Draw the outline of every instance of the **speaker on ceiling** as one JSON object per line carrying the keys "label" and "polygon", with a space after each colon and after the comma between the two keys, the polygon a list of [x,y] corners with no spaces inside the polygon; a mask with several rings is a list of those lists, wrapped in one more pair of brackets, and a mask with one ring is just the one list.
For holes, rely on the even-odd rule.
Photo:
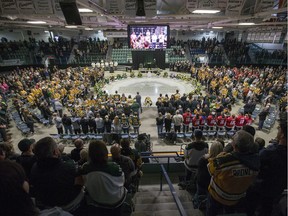
{"label": "speaker on ceiling", "polygon": [[137,0],[136,3],[137,11],[136,12],[136,16],[145,16],[146,15],[145,12],[144,4],[144,0]]}
{"label": "speaker on ceiling", "polygon": [[79,13],[77,5],[75,0],[60,0],[59,3],[64,16],[67,24],[70,25],[82,25],[82,21]]}

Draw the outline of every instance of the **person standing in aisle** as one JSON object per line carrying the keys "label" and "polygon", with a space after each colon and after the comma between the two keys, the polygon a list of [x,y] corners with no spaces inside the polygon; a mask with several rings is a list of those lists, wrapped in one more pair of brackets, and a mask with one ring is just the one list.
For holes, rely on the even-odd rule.
{"label": "person standing in aisle", "polygon": [[140,96],[139,92],[137,92],[137,95],[135,97],[137,103],[139,104],[140,108],[140,109],[141,114],[143,110],[142,109],[141,94]]}

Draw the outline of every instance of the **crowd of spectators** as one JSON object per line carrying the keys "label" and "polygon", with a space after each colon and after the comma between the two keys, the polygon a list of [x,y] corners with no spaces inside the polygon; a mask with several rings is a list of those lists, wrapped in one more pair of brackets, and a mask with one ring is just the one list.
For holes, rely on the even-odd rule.
{"label": "crowd of spectators", "polygon": [[60,36],[52,40],[52,38],[48,38],[48,43],[43,40],[37,41],[33,38],[29,38],[29,41],[9,41],[5,38],[2,38],[0,45],[1,54],[1,58],[4,60],[18,58],[17,55],[15,58],[13,51],[17,53],[18,51],[22,55],[29,58],[30,61],[24,63],[26,64],[43,64],[44,58],[46,56],[53,56],[57,64],[67,64],[74,45],[78,43],[78,49],[74,49],[74,54],[77,62],[78,61],[89,58],[89,54],[97,54],[102,56],[106,55],[108,48],[108,41],[102,41],[90,38],[87,40],[83,40],[76,42],[73,38],[69,40]]}
{"label": "crowd of spectators", "polygon": [[[19,69],[2,77],[2,91],[5,93],[9,88],[12,93],[12,101],[21,118],[28,126],[33,134],[34,133],[33,118],[35,111],[41,114],[51,124],[55,124],[59,134],[68,133],[78,134],[91,132],[96,133],[108,133],[112,132],[121,133],[127,133],[133,128],[135,133],[139,133],[139,129],[141,122],[139,117],[141,108],[141,96],[138,94],[134,97],[116,92],[113,94],[108,94],[101,90],[102,86],[110,80],[104,78],[104,73],[102,68],[96,68],[92,69],[84,68],[68,68],[65,70],[59,70],[55,67],[53,71],[41,68],[27,68],[25,69]],[[191,93],[189,92],[178,95],[165,96],[157,101],[158,108],[164,106],[165,110],[171,107],[176,111],[180,105],[184,113],[188,107],[194,114],[195,106],[199,115],[201,116],[206,103],[208,110],[214,110],[219,116],[223,112],[231,112],[231,105],[238,100],[243,100],[246,109],[245,114],[251,114],[255,108],[255,103],[262,103],[265,98],[268,98],[263,105],[279,100],[285,94],[285,70],[280,68],[250,68],[246,67],[238,68],[209,68],[207,65],[200,68],[191,67],[186,61],[186,72],[190,71],[191,75],[197,82],[197,86],[204,86],[206,90],[206,95],[202,97],[198,92]],[[96,89],[96,93],[90,90],[92,86]],[[161,113],[165,116],[165,111]],[[210,112],[206,112],[206,117]],[[191,107],[192,100],[194,105]]]}
{"label": "crowd of spectators", "polygon": [[52,55],[58,60],[60,64],[67,64],[73,47],[75,44],[75,43],[74,39],[69,40],[65,38],[61,37],[58,37],[57,41],[55,38],[53,41],[50,37],[48,40],[48,42],[43,41],[43,40],[38,42],[39,49],[37,55],[37,59],[41,61],[37,62],[38,64],[42,64],[41,63],[43,57],[48,55]]}
{"label": "crowd of spectators", "polygon": [[173,48],[173,50],[172,50],[168,53],[169,57],[185,57],[185,49],[183,48]]}
{"label": "crowd of spectators", "polygon": [[[196,69],[192,66],[191,70],[191,74],[196,80],[198,84],[205,86],[205,96],[195,90],[194,92],[180,94],[179,91],[169,96],[168,94],[159,96],[156,103],[159,115],[156,121],[159,135],[163,132],[171,132],[169,131],[180,132],[181,127],[184,133],[185,132],[200,128],[201,130],[214,129],[224,129],[229,130],[242,128],[245,125],[251,125],[254,120],[252,116],[258,102],[264,107],[262,112],[259,115],[259,130],[262,130],[264,121],[269,113],[269,109],[272,103],[279,103],[280,99],[285,102],[286,90],[285,77],[286,69],[276,68],[271,68],[267,67],[262,69],[245,67],[239,68],[211,68],[204,66],[200,68]],[[238,113],[232,112],[232,108],[235,102],[240,100],[244,101],[244,107],[243,113]],[[174,130],[171,130],[171,123],[174,123]],[[166,127],[166,121],[168,117],[168,122]],[[178,120],[173,121],[174,117]],[[177,128],[175,128],[175,121],[176,123]]]}
{"label": "crowd of spectators", "polygon": [[[205,180],[196,182],[200,185],[196,194],[208,197],[207,215],[215,215],[225,209],[226,213],[235,210],[229,207],[238,205],[247,191],[247,202],[244,210],[251,216],[259,205],[261,215],[270,215],[273,202],[277,200],[287,185],[287,119],[281,117],[276,142],[260,152],[260,161],[256,153],[253,135],[243,130],[252,123],[251,115],[256,102],[263,103],[264,107],[269,106],[265,98],[271,98],[269,102],[274,103],[286,94],[286,69],[267,67],[261,69],[251,67],[231,68],[219,67],[211,68],[207,66],[196,68],[188,62],[177,62],[170,68],[177,71],[190,71],[192,77],[205,87],[206,95],[190,92],[180,94],[179,90],[171,96],[160,94],[156,104],[159,115],[156,119],[158,134],[165,132],[193,132],[197,140],[190,145],[186,149],[186,181],[191,177],[190,167],[200,169],[198,173],[209,171],[210,175],[204,175]],[[15,155],[8,144],[0,144],[0,201],[3,205],[2,215],[48,215],[47,210],[65,215],[95,215],[120,215],[130,207],[123,204],[128,202],[128,196],[135,179],[131,174],[135,172],[137,177],[141,176],[141,158],[137,150],[130,148],[129,140],[116,139],[118,143],[111,148],[112,158],[108,158],[108,150],[103,141],[91,141],[88,149],[84,148],[83,141],[79,139],[74,142],[75,148],[67,156],[51,137],[45,137],[37,141],[30,139],[22,139],[18,145],[21,155]],[[9,90],[13,105],[24,121],[31,126],[31,132],[35,132],[32,125],[34,120],[30,109],[38,109],[45,118],[55,125],[59,134],[102,133],[129,133],[131,125],[135,133],[139,133],[141,105],[141,97],[138,92],[135,98],[117,92],[110,94],[98,90],[106,80],[102,69],[76,68],[68,68],[62,71],[55,68],[51,71],[46,68],[32,68],[18,69],[8,74],[1,75],[0,88],[2,94],[0,114],[0,132],[4,141],[10,140],[6,130],[8,126],[6,97]],[[230,130],[234,129],[238,131],[233,139],[232,150],[222,153],[221,143],[214,144],[209,148],[201,139],[203,130]],[[51,52],[61,56],[61,52],[71,49],[71,42],[61,41],[56,43],[41,44],[41,52]],[[230,40],[224,47],[234,57],[246,54],[245,44]],[[91,40],[79,45],[86,53],[95,48],[100,53],[105,52],[107,43]],[[215,50],[217,42],[210,39],[199,42],[191,41],[194,47]],[[244,113],[233,115],[231,106],[237,100],[244,100]],[[195,163],[195,157],[190,157],[191,148],[200,149],[201,153],[198,157],[202,159],[202,166]],[[282,99],[281,110],[286,118],[286,110],[287,100]],[[6,46],[2,50],[17,49],[18,43]],[[234,180],[226,174],[229,161],[229,170],[234,172]],[[35,205],[31,200],[30,195],[36,199]],[[95,93],[90,87],[99,87]],[[16,164],[8,160],[16,160]],[[258,180],[252,185],[254,178]],[[86,188],[85,194],[83,190],[84,184]],[[233,45],[240,50],[238,53]],[[202,182],[208,182],[204,187]],[[235,188],[235,181],[239,187]],[[224,195],[218,191],[225,191]],[[261,139],[258,143],[264,143]]]}
{"label": "crowd of spectators", "polygon": [[169,45],[172,46],[180,46],[182,48],[186,47],[185,46],[185,42],[182,40],[178,40],[180,39],[176,40],[174,37],[170,37],[169,41]]}
{"label": "crowd of spectators", "polygon": [[206,39],[204,36],[201,40],[194,40],[196,39],[189,40],[187,41],[188,47],[189,45],[190,50],[195,49],[200,49],[204,50],[205,53],[209,54],[213,51],[215,46],[219,43],[215,37],[213,39],[209,38]]}
{"label": "crowd of spectators", "polygon": [[262,63],[263,63],[268,60],[278,60],[287,61],[287,51],[285,50],[274,50],[273,52],[269,52],[268,50],[263,49],[260,51],[256,51],[255,54],[255,58],[257,62]]}
{"label": "crowd of spectators", "polygon": [[17,59],[19,59],[25,61],[26,64],[30,64],[34,61],[31,61],[30,56],[30,55],[33,56],[34,54],[35,49],[37,46],[36,42],[34,38],[29,38],[29,40],[19,41],[9,41],[5,38],[1,38],[0,49],[1,53],[0,55],[2,60]]}
{"label": "crowd of spectators", "polygon": [[[45,137],[37,141],[32,139],[23,138],[17,145],[22,155],[18,155],[8,150],[7,144],[0,144],[0,192],[1,190],[0,199],[3,206],[1,215],[6,216],[39,216],[57,215],[68,216],[88,216],[92,215],[127,216],[131,214],[132,210],[132,198],[136,191],[142,174],[141,168],[142,164],[142,160],[140,154],[137,150],[130,147],[130,140],[126,139],[121,140],[120,144],[116,143],[111,148],[112,157],[108,157],[108,150],[104,141],[90,141],[88,148],[84,148],[84,141],[80,139],[74,141],[75,147],[70,154],[63,153],[64,145],[57,145],[56,141],[50,137]],[[31,201],[33,196],[34,202]]]}
{"label": "crowd of spectators", "polygon": [[[60,36],[53,39],[53,41],[50,37],[48,42],[43,41],[37,41],[33,38],[29,38],[29,40],[19,41],[9,41],[5,38],[2,38],[0,45],[1,55],[2,60],[15,59],[21,59],[26,64],[41,64],[45,61],[44,57],[51,56],[55,59],[55,64],[67,64],[72,51],[74,56],[74,63],[87,63],[103,59],[108,50],[108,42],[93,38],[89,38],[86,40],[75,41],[73,38],[69,40]],[[172,46],[182,47],[178,48],[175,47],[168,53],[169,57],[185,57],[185,45],[188,44],[191,56],[193,62],[200,63],[200,54],[208,54],[209,62],[214,63],[225,62],[225,52],[229,61],[233,64],[250,63],[251,59],[248,53],[249,51],[249,44],[237,41],[237,39],[226,39],[218,42],[216,38],[207,38],[203,37],[201,40],[189,39],[186,43],[182,40],[177,40],[172,37],[169,42],[171,47]],[[282,63],[286,61],[287,57],[287,52],[284,50],[275,50],[272,52],[264,49],[255,53],[255,63],[263,63],[267,60],[282,60]],[[113,49],[122,48],[127,42],[120,40],[115,40],[113,44]],[[78,48],[73,50],[74,44],[78,44]],[[224,50],[222,49],[221,44],[223,45]]]}
{"label": "crowd of spectators", "polygon": [[191,64],[188,60],[186,61],[182,61],[170,62],[169,65],[169,69],[170,71],[183,72],[189,73],[191,68]]}
{"label": "crowd of spectators", "polygon": [[218,59],[222,58],[222,56],[221,49],[218,47],[219,43],[216,38],[210,39],[212,38],[207,38],[207,40],[204,36],[201,40],[197,40],[193,39],[194,40],[188,40],[187,42],[190,52],[192,60],[192,62],[196,63],[200,63],[200,59],[201,55],[207,54],[209,59],[210,59],[210,62],[215,61],[215,57],[218,61]]}
{"label": "crowd of spectators", "polygon": [[[38,68],[28,68],[17,70],[8,75],[4,76],[2,85],[8,86],[12,92],[12,101],[21,118],[27,125],[31,125],[31,133],[35,133],[33,125],[29,124],[31,115],[35,117],[34,113],[41,113],[42,117],[49,121],[50,125],[54,123],[59,134],[67,133],[74,134],[87,134],[88,132],[95,133],[109,133],[114,132],[118,134],[123,133],[128,133],[129,129],[133,129],[135,133],[139,133],[139,129],[141,122],[139,117],[141,109],[141,96],[139,93],[133,98],[129,95],[115,93],[109,95],[101,90],[103,84],[109,80],[103,78],[105,73],[102,68],[87,69],[73,68],[69,68],[65,70],[58,70],[56,67],[51,73],[48,69]],[[91,91],[91,87],[98,88],[97,92]],[[26,119],[29,115],[29,120]]]}
{"label": "crowd of spectators", "polygon": [[[101,69],[77,68],[68,68],[62,71],[56,68],[52,71],[41,68],[27,68],[25,69],[18,69],[11,73],[2,76],[2,85],[1,90],[5,99],[5,91],[9,90],[15,107],[26,122],[29,116],[29,107],[39,110],[47,120],[53,120],[59,133],[63,133],[63,126],[66,133],[100,133],[112,131],[116,133],[130,133],[129,126],[132,125],[135,133],[139,132],[140,123],[141,97],[138,93],[135,99],[117,92],[110,94],[90,91],[90,87],[95,86],[107,81]],[[270,95],[274,100],[285,96],[286,90],[285,75],[286,69],[267,67],[262,69],[249,67],[233,68],[212,68],[205,66],[198,68],[191,66],[191,75],[206,88],[206,96],[193,92],[181,93],[177,91],[171,97],[160,95],[156,103],[159,115],[156,120],[159,136],[163,132],[194,132],[195,136],[202,134],[201,130],[206,129],[230,130],[237,129],[240,135],[248,140],[235,139],[233,149],[237,152],[251,154],[252,148],[236,146],[240,143],[251,144],[251,137],[241,130],[252,123],[251,114],[255,101],[263,102],[263,99]],[[81,210],[73,208],[80,205],[83,195],[82,186],[85,185],[89,195],[87,204],[113,205],[117,209],[109,210],[111,216],[122,211],[122,205],[117,206],[126,198],[127,183],[131,182],[123,177],[129,175],[121,172],[118,166],[107,161],[107,150],[104,143],[92,141],[89,146],[88,153],[90,160],[86,163],[87,158],[81,140],[74,143],[76,148],[68,157],[60,151],[52,138],[43,138],[36,143],[34,149],[30,148],[35,141],[31,140],[22,146],[19,143],[19,149],[27,155],[35,155],[36,164],[30,170],[25,168],[31,187],[31,193],[36,199],[36,205],[41,210],[55,206],[61,206],[64,210],[69,211],[76,215]],[[226,208],[227,203],[212,189],[204,188],[208,195],[209,199],[208,203],[212,202],[221,208]],[[233,101],[242,99],[248,105],[245,112],[233,116],[232,109]],[[128,156],[133,153],[126,141],[121,142],[119,136],[117,140],[122,146],[120,152],[126,152]],[[0,158],[6,159],[10,154],[6,147],[0,147]],[[282,189],[284,183],[280,181],[277,194],[270,192],[268,199],[275,199]],[[250,168],[256,172],[248,178],[254,178],[261,168],[241,164],[244,169]],[[114,161],[120,163],[119,154],[119,146],[113,147]],[[245,193],[251,182],[236,190],[240,197]],[[90,208],[84,208],[91,215],[96,212],[107,211],[102,208]],[[218,182],[213,166],[208,162],[213,181]],[[11,211],[18,210],[9,207],[11,200],[7,199],[6,215],[11,215]],[[31,203],[30,210],[29,215],[37,215],[39,211]],[[278,141],[282,143],[286,137],[282,128],[279,133]],[[95,191],[94,179],[103,187],[103,191]],[[106,191],[107,181],[112,181],[114,190]],[[283,179],[282,171],[276,174],[278,182]],[[75,163],[69,163],[70,158],[74,160],[80,168],[77,173]],[[140,162],[131,157],[134,162],[134,167],[140,166]],[[210,206],[207,212],[219,212]],[[0,128],[5,130],[7,124],[3,121]],[[0,174],[8,175],[7,169],[2,174],[0,165]],[[24,185],[23,174],[19,185]],[[238,203],[240,199],[235,199],[231,205]],[[66,110],[69,110],[72,117],[68,116]],[[53,166],[58,171],[50,171]],[[98,175],[95,170],[106,175]],[[1,181],[6,181],[4,177],[0,176]],[[263,197],[261,201],[265,202],[267,197]],[[56,181],[56,177],[62,180],[62,182]],[[16,160],[20,163],[24,162],[20,159]],[[80,177],[86,176],[86,181]],[[119,196],[113,196],[116,191]],[[130,161],[124,157],[123,161]],[[49,187],[42,187],[42,185],[49,185]],[[227,189],[227,193],[234,192]],[[4,107],[4,98],[1,107]],[[225,189],[225,180],[222,187]],[[13,164],[17,169],[22,169]],[[57,207],[54,211],[60,211]],[[210,184],[209,188],[215,187]]]}
{"label": "crowd of spectators", "polygon": [[223,46],[225,50],[227,56],[229,60],[233,63],[249,63],[251,60],[249,54],[248,55],[249,49],[249,44],[248,44],[244,42],[238,42],[236,38],[234,39],[225,39],[223,43]]}
{"label": "crowd of spectators", "polygon": [[213,50],[213,51],[208,54],[209,60],[210,63],[214,63],[214,62],[218,63],[222,63],[225,62],[225,53],[223,49],[220,49],[222,48],[218,45],[216,45]]}
{"label": "crowd of spectators", "polygon": [[86,59],[92,58],[90,56],[94,54],[101,56],[101,58],[107,54],[108,48],[108,42],[103,40],[102,42],[98,37],[97,41],[96,38],[92,39],[91,37],[87,40],[82,40],[78,42],[78,49],[74,49],[74,53],[76,61],[76,62],[80,62]]}

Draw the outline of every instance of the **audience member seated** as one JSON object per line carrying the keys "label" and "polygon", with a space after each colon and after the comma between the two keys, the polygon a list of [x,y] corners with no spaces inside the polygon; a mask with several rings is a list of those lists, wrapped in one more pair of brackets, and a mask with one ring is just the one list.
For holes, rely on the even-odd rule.
{"label": "audience member seated", "polygon": [[71,159],[75,161],[77,163],[80,159],[80,153],[81,151],[84,147],[84,141],[81,139],[76,139],[74,142],[75,147],[72,151],[71,149],[71,156],[70,154]]}
{"label": "audience member seated", "polygon": [[49,208],[55,206],[59,206],[68,211],[72,212],[76,210],[83,198],[82,185],[78,184],[76,177],[76,168],[74,164],[65,162],[61,160],[60,156],[61,156],[56,142],[50,137],[44,137],[35,144],[34,151],[37,161],[33,167],[31,171],[30,179],[32,195],[36,200],[36,205],[41,209]]}
{"label": "audience member seated", "polygon": [[32,167],[36,161],[36,159],[33,153],[33,149],[36,142],[34,139],[30,139],[24,138],[26,139],[22,139],[18,144],[18,147],[21,152],[22,152],[21,155],[16,158],[16,162],[20,164],[23,168],[25,171],[26,175],[29,181]]}
{"label": "audience member seated", "polygon": [[83,165],[79,173],[83,176],[87,193],[86,195],[86,199],[88,206],[88,215],[98,215],[121,216],[125,201],[127,192],[124,186],[125,181],[123,172],[121,170],[120,166],[113,162],[108,162],[108,151],[106,146],[103,141],[91,141],[89,145],[89,161]]}
{"label": "audience member seated", "polygon": [[239,130],[233,137],[232,145],[234,150],[230,153],[226,153],[224,152],[215,157],[210,159],[208,165],[208,170],[211,176],[210,184],[208,190],[209,191],[208,196],[206,214],[209,216],[214,216],[221,214],[235,213],[238,204],[243,197],[245,197],[247,189],[252,185],[259,171],[260,166],[260,162],[258,154],[254,154],[250,151],[254,144],[254,139],[252,135],[243,130]]}

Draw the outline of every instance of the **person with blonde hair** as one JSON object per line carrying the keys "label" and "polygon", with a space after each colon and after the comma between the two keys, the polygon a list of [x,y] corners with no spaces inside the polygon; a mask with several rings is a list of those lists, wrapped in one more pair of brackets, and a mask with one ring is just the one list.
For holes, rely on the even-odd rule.
{"label": "person with blonde hair", "polygon": [[117,134],[121,134],[122,129],[120,120],[119,116],[115,116],[114,121],[113,119],[113,124],[114,132]]}
{"label": "person with blonde hair", "polygon": [[167,113],[164,120],[164,124],[166,133],[169,133],[171,131],[172,119],[172,115],[169,113]]}
{"label": "person with blonde hair", "polygon": [[85,163],[87,162],[89,157],[88,156],[88,149],[87,148],[83,148],[80,152],[80,160],[78,161],[78,165],[81,166]]}
{"label": "person with blonde hair", "polygon": [[210,147],[209,152],[201,157],[198,162],[197,177],[196,175],[197,181],[196,179],[197,185],[197,191],[195,195],[193,200],[194,208],[201,208],[202,205],[206,204],[206,203],[202,201],[207,198],[208,188],[210,181],[211,177],[208,170],[207,166],[209,158],[214,158],[220,153],[223,151],[223,147],[222,143],[218,141],[214,141]]}

